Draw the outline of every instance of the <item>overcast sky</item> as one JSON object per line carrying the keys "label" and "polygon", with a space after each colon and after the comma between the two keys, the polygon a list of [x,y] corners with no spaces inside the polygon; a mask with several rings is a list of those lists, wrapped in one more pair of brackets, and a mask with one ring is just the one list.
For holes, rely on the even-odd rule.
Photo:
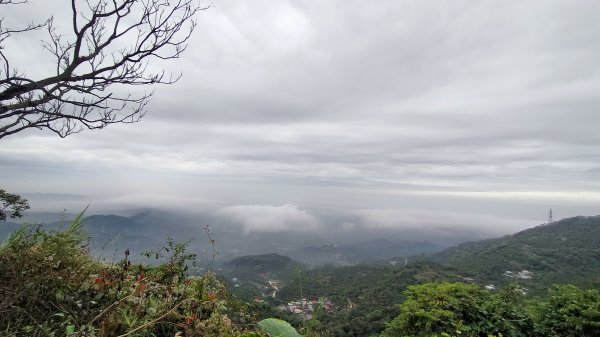
{"label": "overcast sky", "polygon": [[[199,14],[198,27],[183,58],[166,66],[169,71],[183,72],[183,79],[171,86],[158,86],[146,117],[139,124],[114,126],[100,131],[88,131],[63,139],[41,131],[23,133],[0,140],[0,166],[3,188],[18,193],[56,193],[81,195],[74,204],[52,197],[54,203],[31,200],[35,209],[78,207],[92,201],[93,205],[182,206],[192,209],[211,209],[252,229],[267,230],[280,227],[313,229],[333,225],[318,215],[324,213],[350,214],[372,228],[439,226],[473,229],[491,233],[506,233],[545,222],[549,208],[555,208],[555,217],[599,214],[600,199],[600,1],[561,0],[451,1],[268,1],[214,0],[210,9]],[[47,68],[52,57],[39,51],[40,36],[28,36],[6,50],[31,77]],[[68,0],[35,0],[25,9],[15,7],[7,18],[16,22],[53,12],[60,23],[69,10]]]}

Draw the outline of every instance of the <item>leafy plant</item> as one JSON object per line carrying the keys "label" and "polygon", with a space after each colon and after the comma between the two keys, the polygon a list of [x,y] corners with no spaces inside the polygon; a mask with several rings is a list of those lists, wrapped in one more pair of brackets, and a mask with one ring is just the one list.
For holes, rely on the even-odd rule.
{"label": "leafy plant", "polygon": [[549,290],[549,299],[536,305],[537,311],[538,326],[544,336],[564,336],[571,337],[590,336],[596,336],[600,335],[600,292],[596,289],[584,290],[571,285],[556,286]]}
{"label": "leafy plant", "polygon": [[454,283],[431,283],[409,287],[405,293],[407,299],[400,307],[400,314],[388,324],[381,337],[402,336],[428,337],[435,336],[481,336],[504,337],[557,337],[561,336],[574,337],[587,337],[600,336],[600,293],[596,290],[583,290],[571,285],[556,286],[550,290],[550,296],[546,299],[533,298],[529,299],[525,297],[522,289],[514,285],[497,292],[490,292],[474,284]]}
{"label": "leafy plant", "polygon": [[266,333],[271,337],[302,337],[288,322],[278,319],[274,318],[268,318],[256,323],[260,330]]}

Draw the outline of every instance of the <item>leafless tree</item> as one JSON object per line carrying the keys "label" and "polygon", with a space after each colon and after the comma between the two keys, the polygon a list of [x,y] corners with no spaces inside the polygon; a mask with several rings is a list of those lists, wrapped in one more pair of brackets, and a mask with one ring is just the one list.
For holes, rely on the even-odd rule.
{"label": "leafless tree", "polygon": [[[4,18],[0,18],[0,139],[30,128],[48,129],[63,137],[86,129],[99,129],[111,124],[137,122],[146,113],[146,106],[153,92],[131,93],[130,86],[149,86],[159,83],[174,83],[181,75],[166,74],[163,70],[157,73],[149,71],[149,61],[153,59],[177,59],[187,47],[187,42],[196,25],[195,17],[198,12],[205,9],[197,0],[70,0],[72,19],[68,34],[61,34],[52,16],[45,22],[37,24],[33,23],[21,28],[10,28],[3,25]],[[52,76],[39,79],[28,78],[23,71],[13,67],[5,48],[7,39],[16,38],[21,34],[33,30],[46,30],[47,36],[42,43],[42,48],[51,55],[55,69]],[[24,4],[28,0],[0,0],[0,6]]]}

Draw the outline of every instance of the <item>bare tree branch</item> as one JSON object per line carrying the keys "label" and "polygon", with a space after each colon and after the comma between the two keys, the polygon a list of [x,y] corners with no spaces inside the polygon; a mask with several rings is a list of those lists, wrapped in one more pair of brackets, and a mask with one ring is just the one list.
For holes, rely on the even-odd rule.
{"label": "bare tree branch", "polygon": [[[167,75],[164,71],[153,73],[147,71],[150,59],[166,60],[179,58],[187,46],[187,42],[196,26],[195,16],[199,11],[209,8],[200,6],[197,0],[71,0],[72,21],[69,35],[64,35],[59,32],[52,17],[42,24],[32,24],[20,29],[4,28],[0,19],[0,117],[0,139],[30,128],[48,129],[63,137],[88,129],[99,129],[111,124],[137,122],[145,113],[145,109],[152,92],[139,94],[123,93],[121,88],[136,85],[171,84],[179,79],[181,75]],[[4,41],[15,34],[38,29],[46,27],[48,37],[42,43],[42,48],[54,57],[55,75],[40,79],[29,79],[16,69],[12,68],[4,50]],[[27,0],[0,0],[0,5],[23,3]]]}

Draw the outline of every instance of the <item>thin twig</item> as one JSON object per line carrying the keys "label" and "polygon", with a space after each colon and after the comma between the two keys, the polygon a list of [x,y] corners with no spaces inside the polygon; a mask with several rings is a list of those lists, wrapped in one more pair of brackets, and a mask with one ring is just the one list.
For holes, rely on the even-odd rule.
{"label": "thin twig", "polygon": [[209,265],[209,269],[212,270],[214,265],[216,253],[215,245],[215,241],[212,237],[212,235],[210,231],[210,225],[206,225],[204,228],[205,231],[210,243],[212,247],[212,254],[211,261]]}
{"label": "thin twig", "polygon": [[189,298],[180,302],[167,312],[161,316],[155,319],[136,328],[124,334],[117,336],[118,337],[124,337],[129,335],[135,332],[154,324],[161,320],[173,312],[180,306],[184,303],[189,301],[193,298]]}
{"label": "thin twig", "polygon": [[125,297],[117,301],[116,301],[106,308],[101,312],[93,319],[86,325],[91,326],[91,324],[101,317],[110,309],[116,305],[120,304],[120,303],[129,298],[133,296],[131,295],[129,295]]}

